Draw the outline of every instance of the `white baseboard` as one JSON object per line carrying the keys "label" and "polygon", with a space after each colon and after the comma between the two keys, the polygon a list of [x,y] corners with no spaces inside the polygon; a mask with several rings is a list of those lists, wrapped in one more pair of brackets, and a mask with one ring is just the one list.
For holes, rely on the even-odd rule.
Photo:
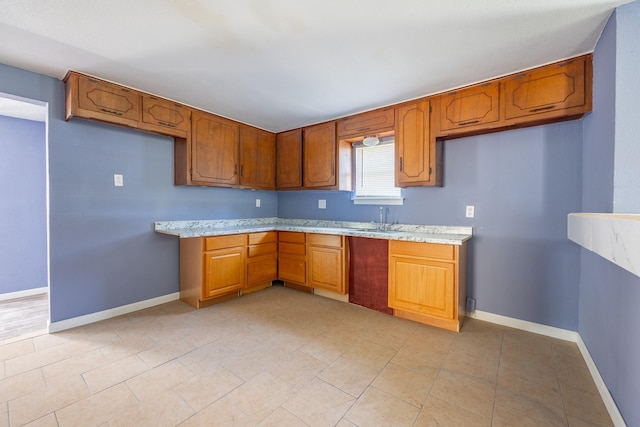
{"label": "white baseboard", "polygon": [[90,314],[51,323],[48,326],[48,333],[54,333],[73,328],[108,319],[158,305],[177,300],[180,298],[180,292],[170,294],[142,301]]}
{"label": "white baseboard", "polygon": [[0,301],[4,301],[14,299],[27,297],[42,294],[48,293],[48,287],[42,287],[20,291],[0,294]]}
{"label": "white baseboard", "polygon": [[540,324],[477,310],[475,312],[467,313],[468,317],[522,330],[576,343],[585,361],[596,386],[612,420],[616,427],[626,427],[626,424],[594,362],[586,346],[579,333],[572,331]]}
{"label": "white baseboard", "polygon": [[597,367],[580,335],[578,333],[578,338],[577,345],[584,359],[606,407],[615,427],[626,427],[626,424],[617,406],[597,368]]}

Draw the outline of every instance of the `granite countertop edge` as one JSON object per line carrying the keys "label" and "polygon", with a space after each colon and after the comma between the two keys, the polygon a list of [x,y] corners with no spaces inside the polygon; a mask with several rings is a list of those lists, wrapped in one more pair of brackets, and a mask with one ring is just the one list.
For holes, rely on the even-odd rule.
{"label": "granite countertop edge", "polygon": [[388,225],[386,231],[377,231],[374,224],[359,222],[288,219],[272,218],[260,218],[258,219],[223,220],[173,221],[159,221],[154,223],[154,232],[185,238],[193,238],[270,231],[285,231],[341,235],[382,239],[459,245],[472,238],[472,227],[464,226],[440,226],[397,224]]}

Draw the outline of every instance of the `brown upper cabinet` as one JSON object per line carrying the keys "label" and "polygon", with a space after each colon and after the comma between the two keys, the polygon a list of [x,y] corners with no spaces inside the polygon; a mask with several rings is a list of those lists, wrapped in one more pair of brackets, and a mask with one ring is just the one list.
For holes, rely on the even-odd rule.
{"label": "brown upper cabinet", "polygon": [[438,175],[435,170],[437,157],[442,155],[436,145],[437,141],[431,137],[430,128],[430,104],[428,100],[422,100],[417,102],[405,104],[396,108],[395,132],[396,152],[396,185],[400,187],[417,186],[435,186],[439,185]]}
{"label": "brown upper cabinet", "polygon": [[276,152],[275,141],[275,134],[259,129],[244,125],[240,125],[240,138],[239,142],[240,148],[240,185],[245,187],[270,190],[275,189],[275,170],[276,166],[275,161]]}
{"label": "brown upper cabinet", "polygon": [[190,108],[181,104],[169,100],[146,94],[142,96],[142,118],[140,127],[143,129],[160,133],[176,136],[186,136],[190,130],[191,122],[191,113]]}
{"label": "brown upper cabinet", "polygon": [[505,79],[503,83],[504,88],[505,119],[539,120],[563,116],[581,115],[591,110],[591,56],[585,56],[565,61],[514,75]]}
{"label": "brown upper cabinet", "polygon": [[141,95],[137,91],[115,84],[74,72],[69,72],[64,79],[66,92],[66,120],[75,117],[91,119],[134,127],[138,127],[140,120],[140,113]]}
{"label": "brown upper cabinet", "polygon": [[337,120],[337,135],[338,139],[366,136],[390,131],[394,130],[395,112],[394,106],[363,113]]}
{"label": "brown upper cabinet", "polygon": [[496,80],[495,82],[483,84],[447,93],[440,97],[440,130],[444,133],[454,133],[461,130],[465,132],[489,125],[494,126],[500,120],[499,107],[499,103],[500,85]]}
{"label": "brown upper cabinet", "polygon": [[278,189],[300,189],[302,186],[302,129],[296,129],[289,131],[276,134],[276,185]]}
{"label": "brown upper cabinet", "polygon": [[192,117],[191,148],[191,183],[198,185],[235,186],[239,184],[238,173],[239,123],[210,114],[197,111],[194,111]]}
{"label": "brown upper cabinet", "polygon": [[303,180],[305,188],[321,188],[332,187],[336,185],[336,143],[335,122],[328,122],[303,128]]}

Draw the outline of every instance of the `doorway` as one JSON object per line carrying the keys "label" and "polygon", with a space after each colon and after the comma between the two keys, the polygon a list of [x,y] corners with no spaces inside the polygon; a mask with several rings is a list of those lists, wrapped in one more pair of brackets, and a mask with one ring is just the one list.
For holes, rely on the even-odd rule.
{"label": "doorway", "polygon": [[47,332],[50,316],[49,281],[49,252],[48,145],[48,105],[44,102],[27,99],[0,92],[0,325],[0,344]]}

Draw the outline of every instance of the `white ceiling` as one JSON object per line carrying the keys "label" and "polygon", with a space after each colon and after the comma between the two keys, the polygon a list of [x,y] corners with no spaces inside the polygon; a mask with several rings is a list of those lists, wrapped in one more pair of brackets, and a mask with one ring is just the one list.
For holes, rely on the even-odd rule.
{"label": "white ceiling", "polygon": [[0,0],[0,62],[62,79],[69,68],[146,91],[272,131],[290,129],[434,93],[592,51],[612,9],[630,0],[134,0]]}

